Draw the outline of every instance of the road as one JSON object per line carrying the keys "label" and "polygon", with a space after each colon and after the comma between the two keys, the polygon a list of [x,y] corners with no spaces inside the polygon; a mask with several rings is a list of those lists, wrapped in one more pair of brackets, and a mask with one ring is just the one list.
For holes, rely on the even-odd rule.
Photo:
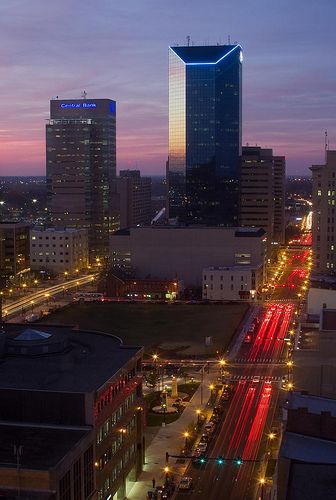
{"label": "road", "polygon": [[65,291],[65,290],[76,289],[77,287],[91,283],[95,278],[95,274],[89,275],[60,283],[35,292],[24,297],[3,307],[3,318],[8,319],[23,312],[22,311],[30,312],[36,306],[45,302],[47,302],[53,297]]}
{"label": "road", "polygon": [[[286,264],[278,275],[272,296],[272,301],[266,304],[260,317],[260,323],[250,345],[243,343],[234,363],[230,367],[231,377],[236,387],[225,419],[218,427],[217,433],[207,451],[206,465],[191,464],[186,473],[193,478],[193,490],[184,493],[180,492],[175,497],[179,500],[188,498],[213,500],[222,498],[233,500],[251,500],[261,495],[260,479],[264,477],[266,464],[263,460],[267,445],[267,435],[272,428],[273,417],[278,405],[282,376],[288,373],[284,364],[287,354],[287,345],[290,336],[289,332],[297,305],[298,294],[307,278],[307,263],[310,252],[304,249],[288,252]],[[228,460],[220,466],[215,460],[220,455]],[[242,464],[238,466],[235,460],[238,456],[242,458]]]}

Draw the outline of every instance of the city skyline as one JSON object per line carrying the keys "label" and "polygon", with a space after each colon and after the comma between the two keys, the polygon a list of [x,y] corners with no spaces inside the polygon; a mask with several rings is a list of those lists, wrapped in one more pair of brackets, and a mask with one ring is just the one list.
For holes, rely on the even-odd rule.
{"label": "city skyline", "polygon": [[3,76],[1,88],[2,123],[0,129],[0,175],[45,175],[45,146],[44,125],[48,115],[49,98],[58,95],[63,99],[80,97],[81,91],[86,90],[89,98],[109,98],[117,101],[117,121],[118,169],[139,167],[144,174],[164,174],[168,150],[168,47],[177,43],[183,46],[188,35],[195,44],[227,43],[230,34],[232,43],[237,42],[242,45],[245,57],[243,68],[243,144],[273,147],[274,154],[287,156],[288,174],[309,175],[309,166],[324,161],[324,130],[328,128],[331,150],[335,145],[335,106],[334,87],[336,75],[331,63],[328,49],[336,40],[332,21],[336,6],[325,0],[316,5],[299,0],[294,7],[288,0],[279,5],[270,5],[264,0],[259,0],[252,6],[245,0],[236,6],[216,0],[212,2],[213,10],[199,1],[180,4],[175,0],[166,5],[150,0],[139,2],[130,0],[122,6],[116,7],[106,0],[102,0],[93,7],[75,0],[69,5],[62,1],[55,5],[37,0],[32,3],[27,0],[3,1],[0,7],[1,45],[6,48],[0,55]]}

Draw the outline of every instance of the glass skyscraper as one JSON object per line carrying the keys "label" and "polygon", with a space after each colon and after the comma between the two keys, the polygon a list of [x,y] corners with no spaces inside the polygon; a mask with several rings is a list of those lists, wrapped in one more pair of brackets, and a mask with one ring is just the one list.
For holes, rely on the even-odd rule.
{"label": "glass skyscraper", "polygon": [[178,217],[180,222],[213,225],[233,226],[238,224],[239,200],[239,159],[241,152],[241,108],[242,94],[241,90],[242,50],[240,45],[215,46],[178,46],[169,48],[169,156],[167,166],[168,196],[168,211],[171,218]]}
{"label": "glass skyscraper", "polygon": [[50,102],[50,119],[46,127],[46,164],[48,205],[51,224],[56,227],[86,228],[88,233],[90,258],[103,257],[109,253],[109,233],[115,229],[116,215],[111,212],[110,203],[112,184],[116,176],[116,102],[109,99],[81,99],[67,100],[55,99]]}

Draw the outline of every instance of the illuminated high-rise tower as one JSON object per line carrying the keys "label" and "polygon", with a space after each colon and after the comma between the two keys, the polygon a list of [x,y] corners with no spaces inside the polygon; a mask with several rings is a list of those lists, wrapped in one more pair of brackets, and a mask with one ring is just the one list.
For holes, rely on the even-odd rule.
{"label": "illuminated high-rise tower", "polygon": [[55,99],[50,102],[50,119],[46,127],[46,150],[47,190],[50,219],[54,227],[86,228],[88,232],[90,258],[103,257],[109,253],[109,234],[115,227],[116,217],[111,211],[110,203],[112,182],[116,176],[116,102],[109,99],[83,99],[65,100]]}
{"label": "illuminated high-rise tower", "polygon": [[191,223],[202,223],[210,225],[237,225],[239,206],[239,159],[241,152],[241,108],[242,94],[241,90],[242,52],[240,45],[186,46],[170,47],[169,52],[169,156],[167,166],[168,196],[168,207],[169,217],[178,217],[180,222]]}

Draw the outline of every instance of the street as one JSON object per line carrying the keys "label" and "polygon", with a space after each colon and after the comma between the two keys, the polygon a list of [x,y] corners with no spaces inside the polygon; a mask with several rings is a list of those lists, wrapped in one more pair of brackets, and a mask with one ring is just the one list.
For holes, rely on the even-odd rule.
{"label": "street", "polygon": [[[176,498],[180,500],[184,498],[201,499],[214,499],[224,498],[233,500],[252,499],[259,495],[264,487],[264,475],[267,463],[264,459],[268,440],[266,436],[271,430],[274,415],[277,409],[283,376],[287,374],[284,368],[290,346],[290,330],[296,305],[297,297],[307,277],[306,268],[310,250],[298,250],[287,254],[286,261],[274,282],[272,300],[266,304],[259,317],[260,321],[252,342],[248,344],[243,343],[232,366],[228,366],[235,389],[226,418],[218,427],[217,433],[207,450],[205,465],[191,464],[185,474],[193,477],[193,488],[188,492],[179,492]],[[220,456],[224,458],[224,464],[218,464],[215,459]]]}

